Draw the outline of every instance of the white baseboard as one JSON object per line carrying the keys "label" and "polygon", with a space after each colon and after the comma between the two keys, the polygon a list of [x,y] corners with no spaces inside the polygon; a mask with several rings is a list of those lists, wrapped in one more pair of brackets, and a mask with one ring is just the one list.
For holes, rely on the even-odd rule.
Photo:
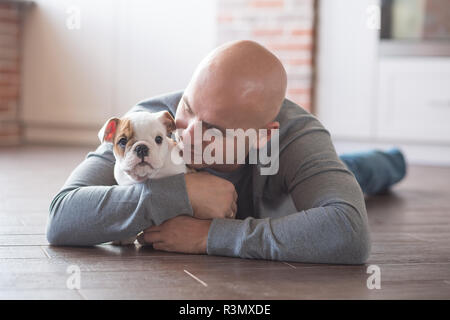
{"label": "white baseboard", "polygon": [[403,143],[392,144],[392,143],[372,141],[353,141],[335,138],[333,140],[336,150],[339,154],[362,151],[369,149],[376,149],[385,150],[393,147],[397,147],[402,150],[409,164],[427,165],[436,166],[450,166],[450,145],[421,144]]}

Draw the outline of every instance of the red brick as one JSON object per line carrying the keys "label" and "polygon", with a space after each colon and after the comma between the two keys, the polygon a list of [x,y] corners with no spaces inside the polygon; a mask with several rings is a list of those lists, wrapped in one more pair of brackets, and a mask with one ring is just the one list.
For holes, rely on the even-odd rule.
{"label": "red brick", "polygon": [[267,45],[267,47],[271,50],[281,50],[279,51],[288,50],[296,50],[300,51],[305,50],[309,51],[312,50],[312,46],[311,44],[291,43],[272,43]]}
{"label": "red brick", "polygon": [[[18,73],[11,73],[1,72],[0,75],[0,85],[18,85],[19,83],[19,77]],[[0,102],[1,104],[1,100]]]}
{"label": "red brick", "polygon": [[287,59],[286,62],[287,63],[291,65],[310,65],[312,64],[312,60],[307,58],[305,59]]}
{"label": "red brick", "polygon": [[16,5],[2,3],[0,6],[0,131],[0,145],[20,144],[21,132],[20,126],[17,120],[17,102],[19,98],[19,83],[20,77],[19,72],[19,22],[20,18],[18,8]]}
{"label": "red brick", "polygon": [[[7,130],[1,130],[0,128],[0,137],[5,138],[11,137],[11,138],[15,137],[13,138],[19,137],[21,132],[19,128],[12,130],[5,129]],[[2,143],[3,145],[3,142]]]}
{"label": "red brick", "polygon": [[0,72],[18,72],[18,61],[12,61],[4,60],[0,60]]}
{"label": "red brick", "polygon": [[17,109],[17,100],[12,99],[8,98],[2,98],[4,99],[0,99],[0,118],[2,114],[2,112],[10,112],[16,109]]}
{"label": "red brick", "polygon": [[[315,0],[292,0],[288,1],[278,0],[252,0],[246,1],[242,0],[236,1],[218,0],[219,20],[218,31],[218,42],[222,43],[226,41],[248,38],[259,42],[280,58],[284,65],[288,74],[288,78],[291,84],[288,88],[288,94],[291,99],[307,109],[311,108],[312,92],[313,61],[314,29],[314,12]],[[239,24],[241,15],[243,24]],[[271,24],[263,24],[268,20]]]}
{"label": "red brick", "polygon": [[289,85],[288,87],[288,95],[293,98],[305,101],[305,100],[308,101],[310,100],[310,95],[311,91],[310,88],[289,88]]}
{"label": "red brick", "polygon": [[310,92],[311,92],[311,88],[302,88],[298,87],[296,88],[289,88],[288,90],[288,94],[293,95],[305,95],[309,96]]}
{"label": "red brick", "polygon": [[287,94],[287,97],[289,97],[289,99],[293,99],[294,100],[302,103],[306,102],[310,102],[310,95],[308,94],[303,95],[301,94]]}
{"label": "red brick", "polygon": [[17,9],[15,8],[4,8],[0,7],[0,22],[4,21],[7,22],[13,22],[17,23],[19,20],[19,14]]}
{"label": "red brick", "polygon": [[0,35],[0,50],[2,50],[2,48],[8,48],[17,47],[18,45],[18,39],[17,35]]}
{"label": "red brick", "polygon": [[19,18],[17,17],[1,17],[0,15],[0,23],[17,23],[19,22]]}
{"label": "red brick", "polygon": [[18,135],[20,132],[20,125],[14,122],[7,121],[5,122],[0,122],[0,136],[9,136]]}
{"label": "red brick", "polygon": [[313,30],[311,29],[294,29],[291,31],[291,35],[297,36],[302,35],[302,36],[307,35],[312,36],[313,34]]}
{"label": "red brick", "polygon": [[249,1],[249,6],[255,8],[280,8],[284,7],[284,1],[282,0],[252,0],[254,1]]}
{"label": "red brick", "polygon": [[0,85],[0,98],[8,98],[17,99],[18,97],[19,91],[19,87],[15,85],[11,86],[6,86]]}
{"label": "red brick", "polygon": [[0,34],[13,35],[17,35],[18,33],[18,25],[16,22],[6,21],[0,21]]}
{"label": "red brick", "polygon": [[0,9],[7,10],[14,10],[15,8],[12,3],[0,3]]}
{"label": "red brick", "polygon": [[255,29],[252,31],[252,35],[257,37],[260,36],[281,36],[283,33],[283,29]]}
{"label": "red brick", "polygon": [[19,54],[18,52],[18,48],[16,47],[0,47],[0,60],[14,60],[18,59]]}
{"label": "red brick", "polygon": [[219,14],[217,17],[218,24],[219,23],[228,23],[233,21],[233,16],[228,14]]}

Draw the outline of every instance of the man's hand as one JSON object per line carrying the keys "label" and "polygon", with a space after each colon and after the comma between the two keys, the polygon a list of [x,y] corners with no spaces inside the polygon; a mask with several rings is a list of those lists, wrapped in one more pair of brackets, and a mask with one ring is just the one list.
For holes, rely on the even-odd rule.
{"label": "man's hand", "polygon": [[154,249],[172,252],[178,252],[196,254],[206,254],[207,241],[211,220],[201,220],[189,216],[181,215],[168,220],[158,226],[153,226],[145,230],[138,236],[138,240],[141,245],[153,244]]}
{"label": "man's hand", "polygon": [[188,195],[194,212],[194,217],[201,219],[226,218],[231,218],[235,217],[237,210],[237,197],[238,197],[233,184],[227,180],[213,175],[206,172],[198,172],[196,173],[185,174],[185,178]]}

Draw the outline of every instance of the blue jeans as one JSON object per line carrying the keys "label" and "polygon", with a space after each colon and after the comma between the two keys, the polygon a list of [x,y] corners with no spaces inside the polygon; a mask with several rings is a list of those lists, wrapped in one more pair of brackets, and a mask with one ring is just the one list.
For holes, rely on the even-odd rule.
{"label": "blue jeans", "polygon": [[368,195],[372,195],[382,193],[390,189],[390,187],[404,178],[406,174],[406,164],[405,159],[402,153],[399,149],[395,148],[387,151],[370,150],[370,151],[347,154],[340,155],[340,158],[355,176],[363,192]]}

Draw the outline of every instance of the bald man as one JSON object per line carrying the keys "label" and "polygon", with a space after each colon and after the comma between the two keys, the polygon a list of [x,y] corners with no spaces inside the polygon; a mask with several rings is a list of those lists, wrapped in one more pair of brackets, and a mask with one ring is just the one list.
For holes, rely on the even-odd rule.
{"label": "bald man", "polygon": [[[212,142],[202,139],[203,132],[209,128],[223,133],[223,159],[231,153],[233,161],[208,163],[204,160],[189,165],[198,172],[173,176],[128,186],[118,186],[114,180],[113,169],[115,160],[111,144],[103,143],[75,169],[61,190],[51,202],[47,233],[48,242],[55,245],[93,245],[130,237],[143,231],[138,242],[165,251],[316,263],[363,264],[370,254],[370,239],[362,187],[365,192],[372,193],[384,190],[404,176],[404,160],[398,154],[370,153],[344,157],[346,166],[337,155],[328,132],[315,117],[285,98],[287,80],[286,73],[280,61],[268,50],[253,41],[238,41],[223,45],[211,52],[199,65],[185,90],[156,97],[140,103],[128,112],[156,112],[167,110],[174,114],[179,137],[188,148],[184,150],[184,157],[192,161],[195,147],[202,151]],[[227,129],[262,130],[267,134],[245,144],[244,151],[247,156],[252,148],[260,150],[269,148],[274,132],[278,132],[277,171],[269,176],[261,173],[265,165],[259,162],[250,163],[248,155],[244,164],[237,161],[238,148],[226,148],[227,142],[235,138],[227,136]]]}

